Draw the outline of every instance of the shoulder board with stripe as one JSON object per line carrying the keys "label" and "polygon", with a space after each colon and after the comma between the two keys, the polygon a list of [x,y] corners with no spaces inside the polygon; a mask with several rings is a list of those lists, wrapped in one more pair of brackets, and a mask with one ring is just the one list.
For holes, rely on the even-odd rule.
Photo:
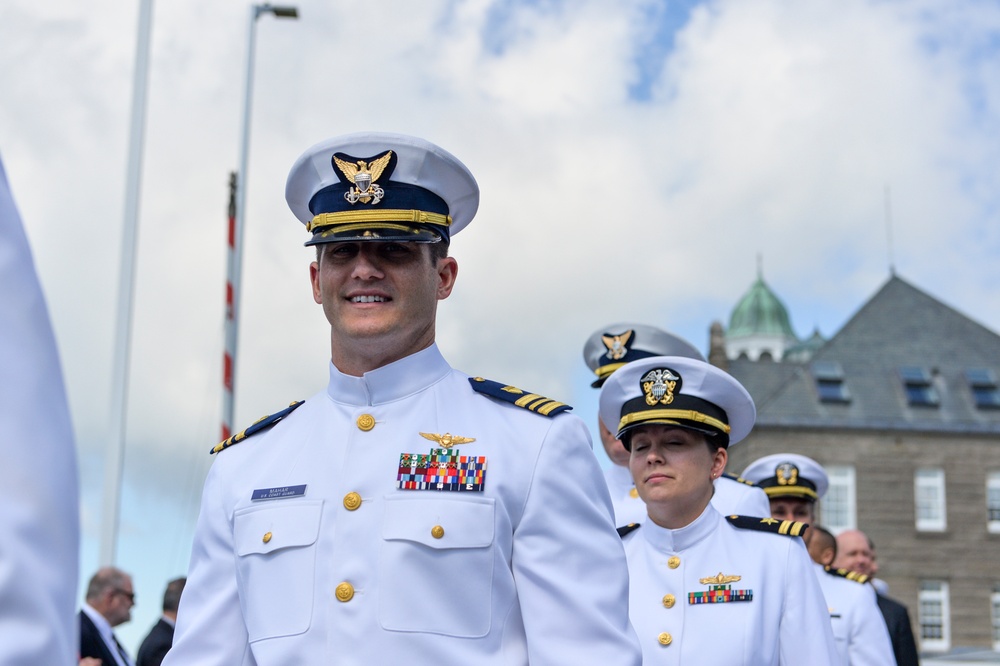
{"label": "shoulder board with stripe", "polygon": [[573,408],[564,403],[508,385],[478,377],[470,377],[469,381],[474,391],[513,404],[517,406],[542,415],[551,417]]}
{"label": "shoulder board with stripe", "polygon": [[857,572],[844,569],[835,569],[829,566],[823,567],[828,574],[848,579],[860,583],[864,583],[868,582],[870,578],[868,575]]}
{"label": "shoulder board with stripe", "polygon": [[249,437],[274,425],[304,403],[304,401],[296,401],[282,411],[262,417],[244,430],[235,434],[212,448],[209,455],[215,454],[240,442]]}
{"label": "shoulder board with stripe", "polygon": [[620,537],[624,537],[637,529],[641,526],[639,523],[629,523],[631,524],[617,528],[617,531]]}
{"label": "shoulder board with stripe", "polygon": [[787,520],[783,521],[772,518],[767,518],[733,515],[727,516],[727,521],[735,527],[742,529],[748,529],[795,537],[800,537],[804,535],[808,524],[800,522]]}
{"label": "shoulder board with stripe", "polygon": [[746,485],[756,487],[757,484],[754,482],[743,478],[732,473],[724,472],[722,476]]}

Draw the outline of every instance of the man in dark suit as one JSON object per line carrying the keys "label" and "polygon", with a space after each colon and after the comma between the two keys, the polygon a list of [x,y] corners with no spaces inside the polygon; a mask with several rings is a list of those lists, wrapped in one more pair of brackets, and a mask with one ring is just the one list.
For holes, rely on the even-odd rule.
{"label": "man in dark suit", "polygon": [[[884,618],[891,638],[893,650],[898,666],[917,666],[919,662],[916,644],[907,608],[897,601],[884,595],[876,585],[878,606]],[[870,576],[873,580],[878,571],[874,543],[861,530],[847,530],[837,536],[837,553],[835,563],[836,567],[858,572]]]}
{"label": "man in dark suit", "polygon": [[79,614],[80,630],[80,658],[90,657],[101,659],[102,666],[134,666],[132,661],[113,633],[112,628],[130,620],[130,612],[135,600],[131,577],[126,573],[114,567],[105,567],[98,570],[89,581],[84,604]]}
{"label": "man in dark suit", "polygon": [[135,666],[159,666],[163,660],[172,643],[177,615],[178,606],[183,588],[187,579],[182,577],[170,581],[167,585],[163,599],[163,615],[150,631],[140,646]]}

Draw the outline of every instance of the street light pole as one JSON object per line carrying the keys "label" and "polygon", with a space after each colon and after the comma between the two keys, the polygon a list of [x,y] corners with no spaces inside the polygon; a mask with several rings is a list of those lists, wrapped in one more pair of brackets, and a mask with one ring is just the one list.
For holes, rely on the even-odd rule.
{"label": "street light pole", "polygon": [[240,162],[236,180],[236,203],[234,224],[229,233],[229,253],[227,261],[228,283],[226,293],[226,328],[224,360],[224,379],[222,439],[228,438],[232,433],[234,406],[234,395],[238,339],[238,325],[240,308],[242,261],[244,242],[248,159],[255,50],[256,21],[261,15],[270,13],[279,18],[298,19],[297,7],[291,6],[276,6],[267,3],[250,5],[249,17],[244,94],[241,129]]}

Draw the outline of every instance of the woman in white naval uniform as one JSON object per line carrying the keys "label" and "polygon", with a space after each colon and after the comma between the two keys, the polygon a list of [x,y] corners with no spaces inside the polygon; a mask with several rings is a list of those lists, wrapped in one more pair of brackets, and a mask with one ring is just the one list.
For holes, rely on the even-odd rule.
{"label": "woman in white naval uniform", "polygon": [[630,618],[639,636],[644,663],[709,666],[828,665],[838,661],[823,595],[811,571],[812,563],[800,537],[805,524],[757,517],[723,516],[710,504],[714,483],[726,466],[728,445],[744,439],[755,422],[753,399],[734,378],[705,362],[683,357],[653,357],[631,363],[614,372],[601,390],[600,419],[630,450],[630,466],[638,493],[647,506],[648,518],[643,524],[621,529],[630,573]]}

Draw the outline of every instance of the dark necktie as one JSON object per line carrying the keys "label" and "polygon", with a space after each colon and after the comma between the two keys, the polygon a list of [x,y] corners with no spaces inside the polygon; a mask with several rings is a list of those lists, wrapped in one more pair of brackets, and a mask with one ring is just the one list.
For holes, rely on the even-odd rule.
{"label": "dark necktie", "polygon": [[131,666],[132,663],[129,657],[123,647],[118,641],[115,635],[112,633],[112,638],[116,646],[123,663],[127,666]]}

